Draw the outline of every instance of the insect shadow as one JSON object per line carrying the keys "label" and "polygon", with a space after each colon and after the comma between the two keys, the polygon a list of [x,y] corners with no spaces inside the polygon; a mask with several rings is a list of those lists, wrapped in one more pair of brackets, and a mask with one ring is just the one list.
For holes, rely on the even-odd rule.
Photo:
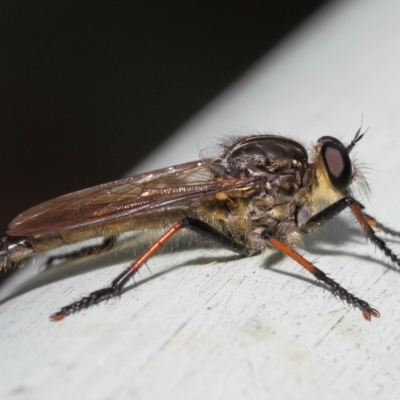
{"label": "insect shadow", "polygon": [[[105,253],[62,262],[52,266],[49,270],[44,270],[29,278],[24,280],[9,294],[0,299],[0,305],[12,299],[30,291],[71,277],[87,273],[95,270],[131,262],[141,251],[147,247],[150,240],[148,235],[139,234],[135,236],[126,237],[119,240],[114,248]],[[344,246],[350,242],[362,246],[362,233],[358,227],[349,226],[345,218],[338,217],[319,231],[317,237],[311,237],[307,239],[303,248],[309,257],[313,255],[333,255],[342,256],[346,255],[370,262],[374,262],[390,269],[397,270],[394,266],[389,265],[384,261],[370,256],[343,250]],[[233,254],[231,255],[203,256],[177,264],[166,266],[163,270],[153,273],[149,276],[140,278],[125,288],[122,293],[127,292],[157,278],[184,267],[206,265],[213,262],[226,263],[242,259],[240,255]],[[178,235],[164,246],[158,255],[169,254],[197,249],[205,250],[216,247],[205,240],[199,240],[198,236],[186,231],[185,234]],[[324,287],[323,283],[296,273],[280,270],[274,267],[285,257],[279,253],[273,252],[263,257],[261,268],[300,280],[319,287]],[[36,265],[44,264],[48,255],[38,256],[34,261]],[[340,257],[334,262],[340,264]],[[324,249],[323,244],[331,246]]]}
{"label": "insect shadow", "polygon": [[[48,270],[43,267],[38,268],[38,265],[45,265],[49,253],[35,257],[31,260],[29,260],[26,267],[15,273],[16,280],[22,280],[12,289],[10,294],[3,295],[0,299],[0,305],[12,299],[30,291],[68,278],[88,273],[100,269],[118,266],[131,263],[148,245],[151,240],[148,234],[140,234],[133,237],[126,237],[119,240],[114,248],[105,253],[83,257],[72,260],[63,261],[52,266]],[[164,275],[178,269],[189,266],[206,265],[213,262],[221,263],[234,261],[244,257],[236,254],[228,253],[227,255],[223,255],[200,257],[170,266],[166,265],[163,270],[153,273],[149,276],[141,278],[139,272],[138,278],[132,284],[127,286],[122,292],[123,293],[141,285],[151,280]],[[199,238],[189,232],[185,232],[185,234],[178,235],[165,245],[158,254],[158,256],[178,252],[183,252],[187,250],[202,249],[210,249],[216,247],[204,240],[199,240]],[[29,277],[18,277],[19,273],[27,275],[26,271],[31,268],[36,268],[36,274]],[[68,254],[71,250],[71,245],[67,248],[62,249],[55,254]],[[76,250],[76,246],[72,250]]]}

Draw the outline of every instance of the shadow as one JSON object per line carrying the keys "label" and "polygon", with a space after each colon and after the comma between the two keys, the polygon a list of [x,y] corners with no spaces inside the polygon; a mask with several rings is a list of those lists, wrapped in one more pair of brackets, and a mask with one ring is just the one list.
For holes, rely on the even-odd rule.
{"label": "shadow", "polygon": [[[394,271],[400,272],[400,269],[391,263],[389,259],[384,260],[385,255],[377,248],[378,254],[382,254],[383,257],[379,258],[350,251],[340,249],[351,242],[361,250],[364,246],[375,246],[366,238],[360,226],[349,226],[348,221],[344,218],[339,217],[330,222],[319,231],[315,237],[307,237],[304,244],[303,249],[308,253],[320,256],[326,255],[345,256],[353,257],[362,260],[373,262]],[[377,232],[377,236],[381,238],[386,242],[393,244],[400,244],[400,240]],[[323,247],[327,245],[330,247]]]}
{"label": "shadow", "polygon": [[156,273],[155,273],[148,277],[142,279],[138,282],[134,282],[133,284],[128,285],[123,289],[122,294],[129,291],[134,289],[156,278],[160,277],[178,269],[192,266],[196,266],[205,265],[216,262],[217,263],[227,263],[232,261],[236,261],[243,258],[243,256],[237,255],[232,256],[199,258],[177,265],[170,267]]}
{"label": "shadow", "polygon": [[[12,299],[30,291],[65,279],[71,277],[76,276],[90,272],[94,270],[111,267],[115,267],[115,259],[113,264],[106,261],[113,257],[108,254],[101,258],[101,262],[99,262],[99,257],[91,256],[81,260],[60,264],[60,267],[56,266],[37,275],[23,283],[9,295],[0,300],[0,305]],[[125,287],[122,292],[123,293],[161,276],[181,268],[200,265],[206,265],[213,262],[221,263],[225,263],[238,260],[244,257],[236,254],[229,256],[203,257],[188,261],[165,269],[156,273],[151,273],[151,276],[144,278]],[[116,274],[118,274],[129,266],[125,265]],[[125,260],[119,260],[117,264],[123,264]],[[111,282],[108,282],[103,285],[106,286]],[[89,257],[92,260],[87,260]],[[97,287],[92,290],[97,290]]]}
{"label": "shadow", "polygon": [[[60,263],[24,281],[15,288],[11,294],[6,294],[0,302],[2,304],[25,293],[40,287],[99,269],[121,265],[119,273],[128,266],[123,264],[130,263],[147,248],[152,239],[146,233],[119,239],[114,248],[102,254],[89,256]],[[350,242],[362,246],[359,239],[363,237],[361,229],[357,226],[349,226],[344,218],[338,218],[322,228],[315,237],[306,239],[303,249],[308,253],[315,255],[327,255],[348,256],[371,262],[372,261],[394,271],[400,271],[395,266],[367,255],[362,255],[339,249]],[[165,245],[155,256],[173,253],[177,251],[188,251],[194,249],[201,249],[216,248],[210,243],[189,231],[178,235]],[[228,262],[238,260],[241,256],[235,254],[231,256],[202,257],[173,266],[156,273],[124,288],[123,293],[161,276],[180,268],[190,266],[205,265],[211,262]],[[302,280],[317,286],[326,288],[326,286],[311,278],[306,278],[300,275],[278,270],[274,268],[285,256],[277,252],[270,252],[265,258],[261,268]],[[317,244],[321,245],[328,244],[330,248],[319,247]],[[311,259],[306,253],[305,258]],[[27,268],[32,267],[28,262]]]}

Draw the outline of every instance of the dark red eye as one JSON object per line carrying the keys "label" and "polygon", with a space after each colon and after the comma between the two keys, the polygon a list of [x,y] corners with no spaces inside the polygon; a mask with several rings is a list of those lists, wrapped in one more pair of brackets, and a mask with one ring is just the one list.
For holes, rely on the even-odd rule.
{"label": "dark red eye", "polygon": [[350,184],[352,179],[352,164],[349,156],[347,150],[340,141],[334,138],[324,137],[319,140],[323,140],[325,142],[321,149],[321,154],[330,180],[333,186],[339,190],[342,191],[346,190]]}

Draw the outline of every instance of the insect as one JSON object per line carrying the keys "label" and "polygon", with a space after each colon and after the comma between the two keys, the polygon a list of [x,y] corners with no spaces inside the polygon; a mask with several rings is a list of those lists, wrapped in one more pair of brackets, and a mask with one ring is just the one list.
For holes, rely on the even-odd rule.
{"label": "insect", "polygon": [[1,240],[0,257],[0,269],[20,267],[27,257],[61,246],[103,236],[103,243],[60,256],[49,257],[47,264],[51,265],[57,258],[75,258],[112,249],[118,234],[122,232],[163,227],[165,232],[108,285],[64,307],[50,316],[51,320],[58,321],[71,314],[118,295],[129,280],[144,264],[155,253],[180,230],[188,229],[218,245],[244,256],[251,256],[267,248],[274,248],[295,260],[340,299],[361,310],[366,321],[381,314],[368,303],[353,295],[297,252],[294,247],[301,245],[302,239],[347,208],[351,210],[368,238],[393,262],[400,266],[400,260],[374,231],[378,230],[394,235],[400,234],[385,227],[363,211],[364,207],[352,195],[351,186],[364,178],[351,160],[349,154],[363,136],[360,129],[347,147],[334,137],[324,136],[316,142],[311,157],[300,143],[285,137],[273,135],[255,135],[240,137],[223,144],[219,155],[123,179],[59,197],[36,206],[20,214],[10,223],[7,236]]}

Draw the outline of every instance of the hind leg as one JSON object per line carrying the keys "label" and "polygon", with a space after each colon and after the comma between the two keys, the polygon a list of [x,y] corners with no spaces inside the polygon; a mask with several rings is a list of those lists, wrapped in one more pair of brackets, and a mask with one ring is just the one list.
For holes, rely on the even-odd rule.
{"label": "hind leg", "polygon": [[100,254],[109,250],[113,247],[116,241],[116,236],[111,236],[104,239],[103,242],[98,245],[90,246],[79,249],[70,253],[52,256],[47,259],[44,270],[45,271],[49,269],[53,266],[53,262],[57,260],[71,260],[85,257],[91,255]]}

